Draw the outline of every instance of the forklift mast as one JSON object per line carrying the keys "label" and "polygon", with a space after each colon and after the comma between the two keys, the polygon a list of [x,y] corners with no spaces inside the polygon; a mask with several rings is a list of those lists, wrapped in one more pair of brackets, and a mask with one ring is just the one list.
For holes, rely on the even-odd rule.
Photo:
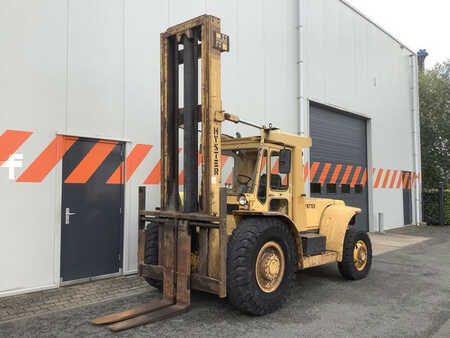
{"label": "forklift mast", "polygon": [[[220,32],[220,20],[214,16],[204,15],[167,29],[161,36],[161,178],[161,210],[151,211],[141,210],[138,237],[139,244],[138,255],[139,274],[145,277],[162,279],[163,297],[159,302],[145,305],[119,313],[104,316],[91,321],[98,325],[108,324],[111,330],[118,331],[172,317],[189,310],[190,306],[190,290],[193,288],[216,294],[222,297],[226,297],[226,191],[220,188],[221,180],[221,123],[226,117],[221,107],[220,68],[220,53],[228,50],[229,38]],[[144,254],[146,243],[145,224],[147,220],[158,226],[158,265],[145,264]],[[180,145],[179,128],[184,128],[183,137],[184,204],[179,197],[179,164],[178,157]],[[199,268],[195,273],[191,268],[192,240],[197,238],[198,227],[198,246]],[[198,191],[198,156],[201,157],[202,170],[201,181],[201,196]],[[180,73],[181,64],[183,69],[183,108],[180,108]],[[198,104],[199,70],[199,58],[201,62],[201,105]],[[199,127],[201,125],[201,155],[199,155],[198,139]],[[145,204],[145,199],[140,205],[140,210]]]}
{"label": "forklift mast", "polygon": [[[207,14],[170,28],[161,35],[161,149],[162,159],[161,210],[169,210],[189,212],[198,212],[213,216],[219,216],[219,192],[221,180],[221,129],[222,115],[220,65],[221,52],[229,50],[229,37],[220,32],[220,19]],[[182,210],[179,198],[179,163],[179,127],[184,128],[183,137],[184,201]],[[183,108],[180,108],[180,65],[183,65]],[[201,160],[201,200],[198,191],[198,155]],[[199,126],[201,124],[201,147],[199,156],[198,134]],[[199,77],[201,77],[201,106],[198,101]],[[199,76],[199,59],[201,63],[201,75]]]}

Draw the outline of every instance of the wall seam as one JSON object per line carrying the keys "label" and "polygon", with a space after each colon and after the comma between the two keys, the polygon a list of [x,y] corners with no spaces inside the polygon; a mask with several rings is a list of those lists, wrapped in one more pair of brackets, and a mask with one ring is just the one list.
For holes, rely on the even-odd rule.
{"label": "wall seam", "polygon": [[65,119],[64,123],[66,133],[67,132],[68,128],[68,121],[69,93],[69,65],[70,57],[69,53],[70,41],[69,43],[70,37],[70,0],[67,0],[66,21],[66,61],[65,94]]}

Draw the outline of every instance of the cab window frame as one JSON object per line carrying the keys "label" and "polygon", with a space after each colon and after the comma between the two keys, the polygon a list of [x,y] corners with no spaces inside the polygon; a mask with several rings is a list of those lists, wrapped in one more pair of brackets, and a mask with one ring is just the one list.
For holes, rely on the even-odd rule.
{"label": "cab window frame", "polygon": [[[274,153],[278,155],[273,156],[278,158],[278,166],[279,164],[279,158],[280,158],[279,154],[280,150],[278,149],[270,149],[270,155],[268,161],[270,161],[270,182],[269,186],[271,191],[286,191],[289,189],[290,177],[290,173],[288,174],[282,174],[278,173],[272,174],[272,167],[275,165],[276,161],[272,164],[272,158]],[[272,186],[272,175],[276,175],[280,176],[280,186],[279,188],[275,187]],[[288,177],[287,178],[286,186],[282,184],[284,177]],[[284,176],[281,175],[286,175]]]}

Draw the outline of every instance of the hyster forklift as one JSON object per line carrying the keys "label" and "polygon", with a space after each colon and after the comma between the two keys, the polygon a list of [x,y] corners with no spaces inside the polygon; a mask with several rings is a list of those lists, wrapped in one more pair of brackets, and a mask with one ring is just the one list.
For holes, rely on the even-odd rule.
{"label": "hyster forklift", "polygon": [[[271,126],[256,126],[222,110],[221,97],[221,53],[229,50],[229,37],[220,32],[220,19],[209,15],[204,15],[167,29],[161,36],[161,206],[154,211],[140,210],[138,258],[139,273],[153,286],[162,290],[162,300],[120,313],[109,315],[93,320],[94,325],[108,324],[111,330],[118,331],[172,317],[188,310],[190,306],[190,290],[194,289],[228,298],[229,302],[242,311],[254,315],[263,315],[278,309],[284,301],[295,277],[296,271],[337,261],[341,273],[346,279],[356,280],[366,277],[371,267],[371,243],[367,234],[352,228],[360,209],[348,206],[341,200],[309,198],[305,195],[304,186],[303,149],[312,146],[309,138],[283,132]],[[224,121],[249,125],[259,129],[259,135],[251,137],[230,136],[221,132]],[[179,192],[179,134],[183,135],[183,150],[184,190]],[[223,184],[222,171],[225,160],[233,163],[231,178]],[[179,70],[183,69],[183,108],[180,107]],[[145,210],[144,194],[140,194],[140,207]],[[201,88],[201,105],[198,101],[198,88]]]}

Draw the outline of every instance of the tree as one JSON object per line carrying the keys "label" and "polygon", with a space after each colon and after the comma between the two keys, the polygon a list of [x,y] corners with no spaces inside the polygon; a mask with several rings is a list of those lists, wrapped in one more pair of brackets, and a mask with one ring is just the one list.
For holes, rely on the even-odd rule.
{"label": "tree", "polygon": [[437,65],[432,69],[419,74],[419,89],[421,121],[421,141],[422,167],[423,187],[426,189],[435,189],[441,181],[446,187],[450,189],[450,58],[448,61]]}

